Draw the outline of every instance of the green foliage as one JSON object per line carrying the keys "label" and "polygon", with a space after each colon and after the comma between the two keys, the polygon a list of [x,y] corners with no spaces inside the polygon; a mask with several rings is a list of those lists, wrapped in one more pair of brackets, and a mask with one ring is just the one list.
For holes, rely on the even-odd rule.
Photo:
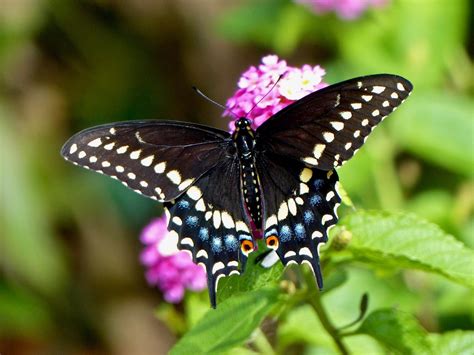
{"label": "green foliage", "polygon": [[259,325],[263,319],[275,305],[278,300],[278,292],[274,289],[272,290],[260,290],[252,291],[230,298],[219,304],[216,310],[209,310],[203,317],[176,345],[171,352],[171,354],[217,354],[222,353],[244,342]]}
{"label": "green foliage", "polygon": [[418,218],[414,215],[399,214],[391,214],[383,212],[370,212],[360,211],[343,219],[342,223],[352,234],[352,239],[348,246],[348,250],[352,252],[353,256],[356,260],[361,260],[380,267],[413,268],[437,273],[469,287],[474,287],[474,252],[453,237],[445,233],[437,226]]}
{"label": "green foliage", "polygon": [[427,332],[422,328],[414,317],[410,314],[392,309],[380,309],[370,314],[362,323],[356,332],[359,334],[366,334],[372,336],[385,346],[391,351],[398,354],[431,354],[430,344],[427,339]]}
{"label": "green foliage", "polygon": [[251,256],[247,262],[247,266],[245,272],[241,275],[235,275],[219,280],[218,297],[218,301],[221,302],[240,293],[263,288],[275,287],[279,279],[281,278],[283,270],[283,266],[279,263],[270,268],[264,268],[255,261],[256,255],[251,254]]}
{"label": "green foliage", "polygon": [[428,338],[432,346],[433,352],[434,354],[445,355],[468,355],[472,354],[474,347],[474,331],[453,331],[442,334],[430,334]]}

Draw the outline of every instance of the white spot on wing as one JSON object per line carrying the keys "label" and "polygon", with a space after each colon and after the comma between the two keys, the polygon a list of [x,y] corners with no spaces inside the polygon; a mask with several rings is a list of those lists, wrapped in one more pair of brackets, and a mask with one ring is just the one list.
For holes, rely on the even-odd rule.
{"label": "white spot on wing", "polygon": [[93,140],[88,143],[88,146],[93,147],[99,147],[102,143],[102,142],[101,138],[97,138]]}
{"label": "white spot on wing", "polygon": [[349,111],[342,111],[344,112],[340,112],[340,116],[344,119],[347,120],[351,118],[352,117],[352,113]]}
{"label": "white spot on wing", "polygon": [[402,83],[397,83],[397,89],[401,91],[405,91],[405,88]]}
{"label": "white spot on wing", "polygon": [[180,217],[176,216],[175,215],[172,219],[172,222],[176,224],[177,225],[181,226],[182,225],[182,221]]}
{"label": "white spot on wing", "polygon": [[130,153],[130,158],[134,160],[138,159],[140,157],[141,149],[134,151]]}
{"label": "white spot on wing", "polygon": [[142,165],[148,167],[152,164],[154,157],[154,155],[151,155],[147,157],[142,159],[141,162]]}
{"label": "white spot on wing", "polygon": [[71,145],[69,152],[71,154],[75,153],[77,150],[78,149],[77,144],[75,144],[75,143]]}
{"label": "white spot on wing", "polygon": [[221,221],[221,215],[219,211],[217,210],[213,212],[213,224],[215,229],[218,229],[220,227]]}
{"label": "white spot on wing", "polygon": [[146,188],[147,186],[148,188],[148,183],[146,181],[142,180],[141,182],[140,180],[140,184],[141,186]]}
{"label": "white spot on wing", "polygon": [[344,128],[344,123],[342,122],[337,121],[334,121],[330,122],[330,123],[335,130],[340,131]]}
{"label": "white spot on wing", "polygon": [[329,143],[333,141],[334,139],[334,134],[330,132],[323,132],[323,136],[325,140]]}
{"label": "white spot on wing", "polygon": [[201,190],[196,186],[193,186],[187,190],[187,195],[192,199],[196,201],[197,200],[201,198],[202,194]]}
{"label": "white spot on wing", "polygon": [[90,162],[93,163],[97,162],[97,157],[95,156],[91,156],[89,159]]}
{"label": "white spot on wing", "polygon": [[235,227],[235,224],[232,218],[229,214],[229,213],[225,211],[221,213],[222,224],[223,224],[225,228],[230,229]]}
{"label": "white spot on wing", "polygon": [[363,126],[367,126],[369,122],[369,120],[368,119],[364,119],[363,121],[362,119],[361,125]]}
{"label": "white spot on wing", "polygon": [[297,212],[297,207],[294,199],[290,198],[288,201],[288,208],[290,212],[293,216],[296,216]]}
{"label": "white spot on wing", "polygon": [[156,165],[155,164],[154,171],[159,174],[160,174],[164,172],[166,167],[166,162],[162,162],[160,163]]}
{"label": "white spot on wing", "polygon": [[199,199],[195,206],[195,208],[197,211],[204,212],[206,208],[205,209],[205,204],[203,199],[201,199],[203,198]]}
{"label": "white spot on wing", "polygon": [[301,173],[300,176],[300,180],[305,183],[309,181],[311,179],[312,175],[313,174],[311,169],[308,168],[304,168]]}
{"label": "white spot on wing", "polygon": [[166,175],[170,180],[172,182],[177,185],[179,185],[181,182],[181,176],[177,170],[170,170]]}
{"label": "white spot on wing", "polygon": [[356,110],[361,108],[362,106],[362,104],[360,103],[351,103],[352,108]]}
{"label": "white spot on wing", "polygon": [[208,259],[208,255],[206,251],[203,249],[202,249],[198,251],[196,255],[196,258],[202,258],[200,257],[207,259]]}
{"label": "white spot on wing", "polygon": [[326,215],[323,215],[321,221],[322,225],[323,225],[329,221],[333,219],[333,216],[328,214],[324,214]]}
{"label": "white spot on wing", "polygon": [[194,181],[194,179],[190,178],[192,179],[188,179],[180,183],[178,187],[179,190],[182,191],[189,187]]}
{"label": "white spot on wing", "polygon": [[309,189],[307,185],[303,183],[300,183],[300,195],[302,195],[309,192]]}
{"label": "white spot on wing", "polygon": [[372,95],[362,95],[362,99],[367,102],[370,102],[373,97]]}
{"label": "white spot on wing", "polygon": [[[129,179],[133,180],[136,179],[136,175],[133,173],[131,172],[130,171],[127,175]],[[160,192],[161,194],[161,190],[160,188]]]}
{"label": "white spot on wing", "polygon": [[316,144],[313,150],[313,155],[318,159],[320,158],[326,146],[323,144]]}
{"label": "white spot on wing", "polygon": [[399,96],[398,95],[396,92],[394,92],[391,94],[391,98],[396,99],[398,99]]}
{"label": "white spot on wing", "polygon": [[295,251],[289,250],[291,251],[286,252],[283,257],[286,259],[287,258],[288,258],[292,257],[296,255]]}
{"label": "white spot on wing", "polygon": [[312,157],[307,157],[303,158],[303,160],[304,162],[309,164],[312,165],[317,166],[318,164],[318,160]]}
{"label": "white spot on wing", "polygon": [[[241,231],[249,233],[249,230],[247,225],[242,221],[237,221],[236,224],[236,229],[237,231]],[[268,222],[268,219],[267,220]]]}
{"label": "white spot on wing", "polygon": [[385,87],[383,86],[374,86],[372,90],[372,92],[378,94],[382,93],[385,89]]}
{"label": "white spot on wing", "polygon": [[85,151],[81,151],[80,153],[79,151],[78,157],[81,159],[85,157],[86,155]]}
{"label": "white spot on wing", "polygon": [[345,148],[347,150],[349,150],[351,148],[352,144],[353,143],[350,142],[346,143]]}
{"label": "white spot on wing", "polygon": [[187,238],[183,238],[181,241],[181,244],[184,245],[188,245],[192,247],[194,247],[194,243],[192,239],[188,237]]}
{"label": "white spot on wing", "polygon": [[379,115],[380,115],[380,111],[377,109],[372,112],[372,116],[375,117]]}
{"label": "white spot on wing", "polygon": [[118,164],[115,168],[116,171],[120,173],[123,173],[125,169],[124,168],[123,166],[119,165]]}
{"label": "white spot on wing", "polygon": [[109,143],[105,145],[104,144],[104,149],[108,150],[112,150],[115,144],[115,142],[110,142],[112,143]]}
{"label": "white spot on wing", "polygon": [[223,263],[222,262],[218,262],[214,264],[212,270],[212,274],[214,274],[218,271],[224,268],[225,267]]}
{"label": "white spot on wing", "polygon": [[127,151],[129,146],[127,145],[125,146],[121,146],[121,147],[117,149],[117,153],[119,154],[123,154]]}
{"label": "white spot on wing", "polygon": [[309,248],[308,247],[304,247],[299,250],[299,255],[305,255],[311,258],[313,257],[313,256]]}
{"label": "white spot on wing", "polygon": [[314,231],[312,234],[312,239],[318,238],[322,238],[323,236],[323,234],[319,231]]}
{"label": "white spot on wing", "polygon": [[278,215],[277,213],[278,219],[279,221],[284,220],[288,215],[288,206],[286,202],[282,202],[278,210]]}
{"label": "white spot on wing", "polygon": [[277,225],[277,219],[275,215],[270,215],[272,216],[268,217],[265,223],[265,229],[267,229],[272,226],[275,225]]}
{"label": "white spot on wing", "polygon": [[101,163],[102,167],[110,167],[111,165],[109,161],[104,161]]}

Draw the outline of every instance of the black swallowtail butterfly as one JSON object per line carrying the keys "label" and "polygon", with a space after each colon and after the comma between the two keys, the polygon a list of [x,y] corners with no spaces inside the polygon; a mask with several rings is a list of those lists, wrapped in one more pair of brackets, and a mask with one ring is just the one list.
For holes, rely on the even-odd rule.
{"label": "black swallowtail butterfly", "polygon": [[121,122],[94,127],[78,133],[68,140],[60,152],[65,159],[77,165],[108,175],[141,194],[163,203],[169,218],[169,237],[175,239],[179,249],[190,251],[195,263],[201,263],[206,268],[211,305],[215,307],[218,280],[222,277],[243,272],[248,255],[255,249],[256,243],[251,226],[261,230],[267,246],[275,251],[284,265],[307,263],[314,273],[318,286],[322,288],[322,277],[319,262],[319,247],[327,241],[329,228],[338,222],[336,210],[341,200],[337,192],[338,178],[335,169],[353,156],[376,125],[399,106],[407,97],[412,89],[411,83],[400,76],[382,74],[356,78],[327,87],[306,96],[277,113],[254,131],[247,118],[240,118],[233,133],[196,124],[171,121],[143,121]]}

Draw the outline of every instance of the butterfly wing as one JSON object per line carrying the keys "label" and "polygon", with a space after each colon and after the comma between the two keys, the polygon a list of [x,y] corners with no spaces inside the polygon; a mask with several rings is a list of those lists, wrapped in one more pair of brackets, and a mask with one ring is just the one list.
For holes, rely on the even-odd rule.
{"label": "butterfly wing", "polygon": [[275,250],[284,265],[293,264],[308,264],[313,272],[317,281],[318,286],[322,289],[322,277],[319,262],[319,247],[326,242],[329,229],[336,224],[338,219],[336,210],[341,200],[337,192],[338,176],[334,170],[327,171],[311,168],[300,162],[266,152],[259,155],[257,165],[264,196],[264,237],[268,247]]}
{"label": "butterfly wing", "polygon": [[189,251],[195,262],[204,266],[207,272],[209,292],[212,306],[216,307],[216,292],[218,280],[222,277],[239,273],[245,266],[248,254],[254,250],[252,237],[247,225],[248,219],[243,209],[242,204],[239,161],[234,152],[232,140],[227,132],[199,125],[169,121],[135,121],[110,124],[87,129],[73,136],[63,147],[61,152],[65,159],[84,167],[110,176],[119,180],[134,191],[165,203],[165,208],[169,218],[169,228],[168,243],[177,245],[178,249]]}
{"label": "butterfly wing", "polygon": [[68,140],[62,148],[61,153],[65,159],[75,164],[107,175],[118,180],[136,192],[162,202],[173,200],[187,189],[200,177],[226,159],[228,146],[232,143],[227,132],[195,124],[166,121],[132,121],[109,124],[95,127],[79,132]]}
{"label": "butterfly wing", "polygon": [[251,233],[247,225],[247,217],[242,206],[242,201],[240,177],[240,168],[238,159],[236,157],[224,161],[201,177],[189,190],[174,201],[164,204],[168,211],[170,220],[168,228],[171,232],[171,236],[176,239],[179,248],[190,252],[195,263],[203,265],[206,269],[211,307],[216,308],[216,292],[219,279],[228,275],[237,274],[244,270],[247,257],[254,248],[254,244]]}
{"label": "butterfly wing", "polygon": [[290,105],[276,114],[257,129],[257,140],[260,150],[270,151],[283,157],[291,158],[304,162],[306,165],[324,170],[330,170],[340,165],[352,157],[365,141],[370,132],[389,114],[395,110],[407,97],[412,89],[411,83],[400,76],[384,74],[356,78],[333,85],[312,93]]}

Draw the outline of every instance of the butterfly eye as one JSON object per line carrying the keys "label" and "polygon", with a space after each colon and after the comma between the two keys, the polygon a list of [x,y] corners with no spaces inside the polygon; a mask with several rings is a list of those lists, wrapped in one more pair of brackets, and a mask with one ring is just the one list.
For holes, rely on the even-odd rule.
{"label": "butterfly eye", "polygon": [[244,255],[247,256],[254,250],[254,245],[252,241],[248,240],[244,240],[241,244],[241,250]]}
{"label": "butterfly eye", "polygon": [[267,248],[268,247],[275,250],[278,249],[279,243],[278,237],[274,235],[271,236],[266,239]]}

